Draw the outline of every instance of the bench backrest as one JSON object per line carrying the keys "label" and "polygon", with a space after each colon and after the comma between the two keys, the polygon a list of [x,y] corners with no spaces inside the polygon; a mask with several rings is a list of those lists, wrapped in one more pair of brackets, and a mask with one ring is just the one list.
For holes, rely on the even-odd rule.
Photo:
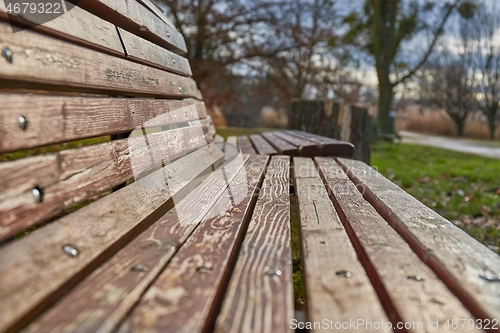
{"label": "bench backrest", "polygon": [[123,2],[106,0],[80,0],[77,7],[65,1],[67,13],[46,23],[44,16],[28,13],[9,13],[3,1],[0,6],[0,136],[0,242],[8,239],[25,230],[54,218],[90,199],[94,200],[108,191],[132,179],[137,179],[174,159],[212,142],[215,131],[191,72],[188,60],[181,55],[186,53],[186,42],[169,20],[149,0]]}

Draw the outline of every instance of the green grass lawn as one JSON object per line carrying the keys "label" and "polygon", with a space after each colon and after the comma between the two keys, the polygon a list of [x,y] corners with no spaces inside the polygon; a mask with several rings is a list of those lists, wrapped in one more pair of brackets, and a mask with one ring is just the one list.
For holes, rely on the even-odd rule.
{"label": "green grass lawn", "polygon": [[500,160],[479,157],[472,155],[422,146],[401,144],[397,145],[378,143],[372,146],[372,165],[377,168],[382,174],[390,179],[416,198],[449,220],[457,222],[469,234],[485,244],[495,246],[500,246],[500,231],[498,226],[500,219]]}

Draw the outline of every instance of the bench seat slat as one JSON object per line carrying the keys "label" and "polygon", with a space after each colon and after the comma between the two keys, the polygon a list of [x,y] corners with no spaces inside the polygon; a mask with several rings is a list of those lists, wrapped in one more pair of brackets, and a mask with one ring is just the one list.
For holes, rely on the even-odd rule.
{"label": "bench seat slat", "polygon": [[235,157],[238,153],[237,137],[235,136],[229,136],[226,141],[225,147],[224,149],[225,155],[225,159],[226,161],[231,159]]}
{"label": "bench seat slat", "polygon": [[189,62],[186,58],[180,56],[159,46],[133,34],[121,28],[117,28],[126,51],[127,59],[129,59],[162,69],[186,76],[191,76],[192,74],[191,68]]}
{"label": "bench seat slat", "polygon": [[165,22],[141,4],[135,0],[124,1],[116,0],[78,0],[78,6],[112,23],[154,43],[166,48],[181,55],[187,52],[186,44],[182,35],[179,31],[170,25],[165,24]]}
{"label": "bench seat slat", "polygon": [[[0,113],[0,153],[4,153],[24,149],[88,138],[129,132],[142,127],[146,128],[181,123],[206,118],[207,114],[204,103],[200,102],[156,99],[130,98],[110,98],[72,97],[41,95],[1,94],[2,106]],[[29,122],[25,130],[19,128],[18,119],[21,115]]]}
{"label": "bench seat slat", "polygon": [[172,22],[164,13],[162,9],[161,10],[157,4],[149,0],[138,0],[139,4],[140,3],[147,8],[157,16],[164,22],[171,27],[175,29],[176,29],[175,25]]}
{"label": "bench seat slat", "polygon": [[133,311],[122,327],[121,332],[143,332],[148,330],[150,323],[154,323],[154,331],[159,332],[187,333],[207,331],[214,321],[214,315],[225,289],[230,270],[236,257],[246,224],[252,213],[251,209],[256,199],[255,194],[263,176],[268,157],[264,156],[251,156],[247,164],[230,184],[229,189],[220,198],[210,211],[207,217],[186,241],[173,258],[166,268],[146,293],[138,305]]}
{"label": "bench seat slat", "polygon": [[29,10],[15,14],[13,11],[8,14],[4,1],[0,1],[0,19],[4,21],[14,23],[20,22],[25,24],[31,30],[35,30],[40,32],[46,34],[108,53],[124,57],[125,53],[118,34],[114,25],[66,1],[64,1],[66,7],[68,11],[62,15],[57,17],[50,21],[46,22],[45,15],[33,14]]}
{"label": "bench seat slat", "polygon": [[[333,205],[312,159],[299,157],[294,157],[294,169],[295,189],[297,200],[303,271],[306,290],[308,319],[312,322],[320,322],[326,318],[334,319],[338,322],[348,322],[354,318],[361,319],[371,322],[388,322],[387,316],[365,271],[361,264],[338,215]],[[392,330],[373,330],[367,329],[363,332],[392,332]],[[348,279],[341,273],[348,272],[352,275]]]}
{"label": "bench seat slat", "polygon": [[0,48],[9,47],[13,54],[12,63],[0,57],[0,86],[34,88],[46,90],[73,91],[106,94],[117,94],[135,96],[142,96],[146,95],[164,97],[173,97],[179,99],[189,97],[201,99],[201,95],[194,80],[154,68],[109,55],[27,30],[14,33],[8,24],[0,22],[0,34],[3,38],[0,42]]}
{"label": "bench seat slat", "polygon": [[[17,328],[24,325],[62,296],[69,288],[73,287],[107,259],[162,216],[173,206],[173,197],[182,198],[201,182],[200,176],[212,170],[213,165],[222,160],[224,154],[212,144],[198,150],[181,159],[176,161],[136,182],[62,218],[17,241],[9,243],[0,250],[0,295],[0,308],[4,309],[0,314],[0,331]],[[70,245],[77,249],[78,253],[76,257],[69,257],[63,249],[65,245]],[[167,185],[167,179],[172,179]]]}
{"label": "bench seat slat", "polygon": [[273,156],[267,169],[265,178],[237,260],[221,310],[216,323],[215,332],[272,332],[276,333],[285,332],[290,332],[290,322],[293,318],[293,298],[292,271],[290,241],[290,205],[289,188],[290,158],[286,156]]}
{"label": "bench seat slat", "polygon": [[[35,156],[0,164],[0,201],[0,239],[5,239],[34,224],[54,216],[72,206],[134,177],[138,178],[144,173],[188,152],[205,145],[207,141],[203,132],[206,124],[144,135],[140,132],[138,137],[133,135],[128,138],[85,147],[66,150],[53,154]],[[43,194],[42,202],[38,202],[33,198],[32,191],[36,186]]]}
{"label": "bench seat slat", "polygon": [[[364,198],[356,186],[349,178],[333,158],[315,158],[320,173],[327,187],[336,209],[340,216],[362,263],[365,268],[394,327],[400,322],[411,323],[421,323],[422,327],[409,330],[411,332],[427,332],[429,320],[441,322],[440,332],[448,331],[444,326],[447,320],[451,322],[458,318],[466,320],[473,319],[470,313],[426,264],[420,260],[410,247],[391,227]],[[456,332],[481,332],[470,328],[461,326],[450,330]]]}
{"label": "bench seat slat", "polygon": [[285,140],[275,135],[274,133],[270,132],[266,132],[262,133],[262,135],[278,152],[280,155],[297,156],[299,155],[298,148]]}
{"label": "bench seat slat", "polygon": [[286,130],[285,133],[299,137],[316,143],[321,149],[322,156],[343,156],[348,157],[353,155],[355,147],[351,143],[338,140],[322,136],[316,135],[311,133],[295,130]]}
{"label": "bench seat slat", "polygon": [[447,220],[417,200],[380,174],[374,170],[368,168],[364,162],[343,159],[339,159],[340,163],[349,173],[355,183],[365,187],[364,196],[391,225],[405,239],[424,262],[428,264],[476,317],[481,318],[500,319],[500,290],[498,282],[491,282],[500,280],[500,257],[495,253],[471,237]]}
{"label": "bench seat slat", "polygon": [[265,155],[275,155],[278,153],[274,147],[267,142],[261,135],[257,134],[252,134],[254,135],[250,135],[250,139],[255,147],[258,154]]}
{"label": "bench seat slat", "polygon": [[[227,189],[227,184],[231,182],[242,168],[250,155],[246,155],[234,160],[220,167],[147,230],[141,234],[88,277],[55,306],[51,308],[32,324],[26,332],[74,332],[80,327],[85,327],[86,331],[113,331],[141,297],[147,288],[161,272],[175,252],[204,218],[206,214],[218,199]],[[147,267],[144,272],[132,270],[137,265]]]}
{"label": "bench seat slat", "polygon": [[295,146],[296,146],[299,152],[300,156],[306,157],[310,157],[319,156],[321,153],[319,148],[315,143],[305,139],[299,138],[295,136],[290,135],[283,132],[272,132],[277,136]]}
{"label": "bench seat slat", "polygon": [[238,136],[238,145],[241,152],[245,154],[257,154],[254,148],[249,140],[247,136]]}

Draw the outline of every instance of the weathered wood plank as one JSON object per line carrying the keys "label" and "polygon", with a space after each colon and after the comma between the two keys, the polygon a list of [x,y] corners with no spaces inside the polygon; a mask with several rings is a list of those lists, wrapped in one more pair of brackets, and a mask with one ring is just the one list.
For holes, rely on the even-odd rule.
{"label": "weathered wood plank", "polygon": [[224,152],[225,152],[225,159],[226,161],[231,159],[235,157],[238,153],[239,152],[237,142],[237,137],[235,136],[229,136],[226,141]]}
{"label": "weathered wood plank", "polygon": [[146,95],[175,97],[179,99],[189,97],[201,98],[195,82],[190,78],[181,76],[105,54],[27,30],[14,33],[8,24],[0,23],[0,48],[8,47],[12,52],[12,63],[3,57],[0,58],[0,86],[24,88],[53,89],[68,91],[76,91],[96,93],[119,94],[134,96]]}
{"label": "weathered wood plank", "polygon": [[199,223],[211,217],[207,213],[223,193],[228,196],[227,187],[242,168],[250,155],[235,159],[219,168],[147,230],[141,234],[77,286],[73,291],[34,322],[25,333],[32,332],[73,332],[77,331],[94,332],[110,332],[115,330],[120,322],[139,300],[147,288],[161,272],[175,252],[186,240]]}
{"label": "weathered wood plank", "polygon": [[[312,160],[308,158],[294,157],[294,169],[295,191],[297,198],[303,273],[306,288],[308,321],[319,322],[326,318],[335,319],[336,322],[348,322],[355,319],[362,319],[368,322],[388,322],[387,317],[364,269],[359,260],[346,232]],[[377,329],[363,328],[358,331],[369,332],[393,332],[387,328]],[[350,277],[346,277],[344,272],[350,272]],[[332,331],[339,331],[332,327]]]}
{"label": "weathered wood plank", "polygon": [[[119,56],[124,56],[124,50],[121,44],[119,36],[114,25],[64,0],[66,8],[72,8],[65,13],[47,22],[47,14],[31,13],[29,8],[25,13],[23,9],[19,14],[12,12],[8,14],[4,1],[0,1],[0,20],[12,23],[17,23],[30,29],[88,47]],[[59,11],[63,13],[62,6]]]}
{"label": "weathered wood plank", "polygon": [[250,134],[250,139],[255,147],[258,154],[265,155],[276,155],[277,153],[276,149],[272,146],[264,139],[263,139],[261,135],[255,134],[251,135]]}
{"label": "weathered wood plank", "polygon": [[290,244],[290,209],[289,186],[289,157],[281,156],[273,156],[271,160],[249,226],[227,291],[224,300],[220,314],[217,319],[215,332],[290,332],[290,322],[293,318],[293,295],[291,253]]}
{"label": "weathered wood plank", "polygon": [[238,145],[241,152],[245,154],[257,154],[254,148],[247,137],[248,136],[238,136]]}
{"label": "weathered wood plank", "polygon": [[131,59],[131,60],[162,69],[186,76],[191,76],[192,74],[191,68],[188,60],[176,54],[131,33],[121,28],[117,28],[122,41],[125,48],[127,59]]}
{"label": "weathered wood plank", "polygon": [[432,210],[411,196],[377,172],[362,162],[340,159],[340,163],[347,171],[349,175],[358,186],[364,189],[364,196],[390,224],[408,243],[421,259],[434,270],[456,296],[460,299],[476,318],[487,319],[500,319],[500,288],[497,281],[500,280],[500,257]]}
{"label": "weathered wood plank", "polygon": [[322,156],[352,156],[354,153],[354,145],[350,143],[337,140],[309,133],[295,130],[286,130],[285,133],[309,140],[316,143],[320,147]]}
{"label": "weathered wood plank", "polygon": [[[157,99],[72,97],[41,95],[11,94],[0,94],[2,105],[0,109],[0,153],[87,138],[129,132],[137,128],[159,126],[185,122],[205,118],[207,115],[204,103],[198,102]],[[28,124],[24,130],[18,125],[19,117],[24,117]]]}
{"label": "weathered wood plank", "polygon": [[126,1],[114,0],[78,0],[78,6],[104,19],[141,37],[181,55],[187,52],[185,41],[181,33],[177,31],[174,27],[167,24],[161,19],[135,0]]}
{"label": "weathered wood plank", "polygon": [[171,27],[175,29],[177,28],[175,26],[170,20],[157,5],[153,2],[149,0],[138,0],[139,4],[140,3],[151,11],[157,16],[164,22]]}
{"label": "weathered wood plank", "polygon": [[296,146],[299,152],[300,156],[309,157],[319,156],[321,153],[319,148],[315,143],[308,140],[299,138],[295,136],[290,135],[283,132],[272,132],[277,136],[286,141]]}
{"label": "weathered wood plank", "polygon": [[451,321],[459,319],[473,319],[470,313],[427,265],[421,261],[406,242],[391,227],[363,197],[356,186],[348,177],[333,158],[315,158],[320,174],[325,182],[334,205],[341,218],[361,261],[365,268],[393,326],[397,327],[398,323],[421,323],[421,325],[407,328],[408,332],[429,332],[428,323],[437,321],[441,324],[439,328],[440,332],[480,332],[463,326],[446,328],[445,324],[447,320]]}
{"label": "weathered wood plank", "polygon": [[200,224],[179,250],[167,267],[149,289],[121,328],[120,332],[142,332],[140,331],[187,333],[208,331],[213,324],[214,318],[224,292],[230,272],[236,258],[247,221],[250,217],[257,190],[263,176],[268,157],[264,156],[251,156],[249,161],[232,182],[231,190],[224,193],[208,213],[209,218]]}
{"label": "weathered wood plank", "polygon": [[223,137],[217,134],[216,134],[214,138],[213,143],[217,145],[218,148],[224,151],[225,142]]}
{"label": "weathered wood plank", "polygon": [[[207,144],[203,131],[203,126],[199,125],[155,133],[143,133],[142,130],[132,132],[129,138],[63,151],[57,153],[30,157],[0,164],[0,235],[0,239],[5,239],[34,224],[52,217],[70,207],[114,186],[122,183],[133,177],[139,179],[145,172],[164,165],[174,158]],[[35,199],[31,191],[36,188],[43,194],[41,203]]]}
{"label": "weathered wood plank", "polygon": [[264,132],[266,133],[262,133],[262,135],[277,151],[280,155],[297,156],[299,155],[298,148],[285,140],[277,136],[271,132]]}
{"label": "weathered wood plank", "polygon": [[[0,296],[0,306],[3,310],[0,314],[0,331],[16,331],[29,323],[32,319],[62,296],[65,291],[73,287],[107,259],[162,216],[172,207],[174,195],[179,200],[201,181],[199,176],[210,171],[223,157],[223,153],[213,145],[208,145],[176,161],[138,181],[122,189],[52,223],[21,239],[8,244],[0,250]],[[74,257],[67,255],[63,249],[67,245],[74,247],[79,253]]]}

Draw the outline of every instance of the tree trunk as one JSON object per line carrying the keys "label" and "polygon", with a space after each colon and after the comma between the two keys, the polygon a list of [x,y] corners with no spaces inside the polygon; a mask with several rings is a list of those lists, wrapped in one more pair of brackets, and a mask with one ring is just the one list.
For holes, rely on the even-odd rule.
{"label": "tree trunk", "polygon": [[465,119],[457,119],[456,123],[458,132],[458,136],[461,137],[463,136],[464,132],[465,123]]}
{"label": "tree trunk", "polygon": [[496,121],[496,110],[489,110],[489,112],[487,115],[489,131],[489,135],[490,139],[494,140],[495,139]]}
{"label": "tree trunk", "polygon": [[394,95],[393,89],[393,85],[387,79],[386,83],[385,80],[379,80],[379,91],[378,114],[378,123],[379,129],[382,134],[393,134],[394,131],[393,126],[393,121],[389,117],[389,113],[392,107],[392,103]]}

